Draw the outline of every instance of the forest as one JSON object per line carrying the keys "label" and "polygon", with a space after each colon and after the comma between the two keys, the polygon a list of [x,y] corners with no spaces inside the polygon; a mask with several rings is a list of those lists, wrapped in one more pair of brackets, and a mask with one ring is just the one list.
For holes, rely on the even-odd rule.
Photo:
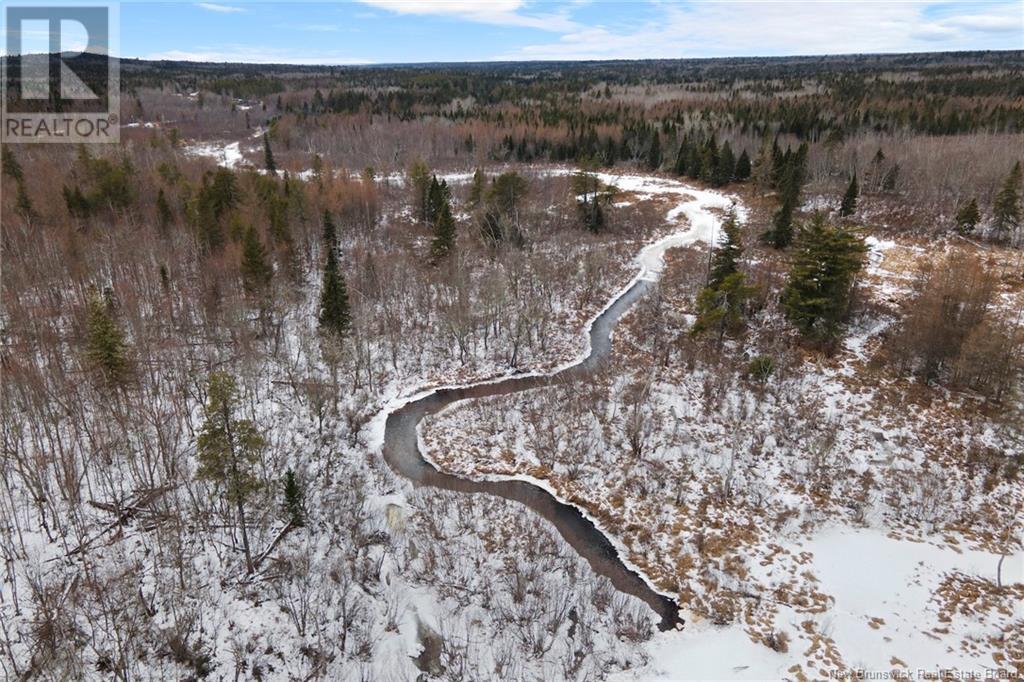
{"label": "forest", "polygon": [[[1024,676],[1024,485],[1024,198],[1024,50],[894,55],[341,67],[121,60],[121,143],[114,145],[4,144],[2,153],[0,363],[2,378],[0,669],[5,679],[573,679],[653,679],[666,674],[666,651],[709,656],[724,641],[763,678],[818,679],[831,669],[989,666]],[[539,503],[411,481],[389,454],[389,415],[442,387],[470,389],[412,425],[411,446],[432,468],[472,482],[527,482],[604,536],[615,564],[679,612],[679,628],[661,628],[648,600],[623,588],[559,526],[537,519]],[[856,579],[862,574],[901,593],[899,613]],[[531,377],[522,390],[484,393],[480,385]],[[612,310],[616,330],[598,336]]]}

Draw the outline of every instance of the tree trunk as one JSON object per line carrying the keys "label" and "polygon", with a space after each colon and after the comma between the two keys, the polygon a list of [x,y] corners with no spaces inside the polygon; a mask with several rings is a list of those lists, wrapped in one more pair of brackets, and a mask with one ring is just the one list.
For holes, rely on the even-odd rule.
{"label": "tree trunk", "polygon": [[248,536],[244,508],[240,498],[236,502],[237,511],[239,516],[239,521],[242,538],[243,547],[246,561],[247,574],[253,573],[253,564]]}

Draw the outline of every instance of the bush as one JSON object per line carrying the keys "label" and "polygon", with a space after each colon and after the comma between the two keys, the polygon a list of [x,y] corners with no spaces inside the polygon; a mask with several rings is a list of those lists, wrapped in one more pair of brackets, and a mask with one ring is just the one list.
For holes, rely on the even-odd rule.
{"label": "bush", "polygon": [[767,646],[777,653],[784,653],[788,652],[789,639],[790,639],[787,633],[783,631],[773,631],[768,637],[766,641]]}
{"label": "bush", "polygon": [[760,383],[766,383],[769,378],[773,373],[775,368],[775,362],[770,356],[760,355],[753,358],[748,365],[747,370],[747,375]]}

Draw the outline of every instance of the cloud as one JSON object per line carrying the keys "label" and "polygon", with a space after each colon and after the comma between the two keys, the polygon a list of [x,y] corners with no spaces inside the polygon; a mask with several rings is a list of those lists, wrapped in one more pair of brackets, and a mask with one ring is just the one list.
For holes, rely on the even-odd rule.
{"label": "cloud", "polygon": [[1018,13],[1017,16],[1006,15],[1004,16],[992,14],[988,15],[972,15],[956,16],[948,19],[945,23],[951,26],[975,31],[988,32],[1024,32],[1024,13]]}
{"label": "cloud", "polygon": [[213,3],[199,2],[201,3],[195,3],[195,6],[208,11],[219,13],[239,13],[247,11],[244,8]]}
{"label": "cloud", "polygon": [[369,64],[374,62],[367,59],[337,52],[319,52],[311,54],[286,49],[255,45],[220,45],[216,46],[200,46],[187,50],[171,50],[155,52],[139,56],[139,59],[204,62],[221,62],[267,64],[327,65],[350,65]]}
{"label": "cloud", "polygon": [[579,26],[569,18],[567,11],[563,10],[552,13],[527,14],[520,12],[527,6],[523,0],[357,0],[366,5],[398,14],[427,15],[444,16],[473,22],[503,26],[531,28],[549,31],[573,31]]}
{"label": "cloud", "polygon": [[[1017,46],[1024,38],[1019,1],[983,6],[895,1],[824,3],[806,1],[654,4],[660,15],[629,29],[592,25],[565,32],[558,41],[526,45],[514,51],[492,56],[499,60],[533,59],[543,60],[678,58],[697,56],[751,56],[831,54],[973,49],[997,49],[992,34],[998,32],[1010,38],[1004,47],[1014,47],[1013,33],[1017,33]],[[941,11],[928,17],[929,9]]]}

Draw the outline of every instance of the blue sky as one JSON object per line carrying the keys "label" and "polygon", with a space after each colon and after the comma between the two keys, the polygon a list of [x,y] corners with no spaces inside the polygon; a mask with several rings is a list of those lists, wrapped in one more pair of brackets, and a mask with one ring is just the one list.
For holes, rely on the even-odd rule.
{"label": "blue sky", "polygon": [[322,63],[372,63],[559,59],[656,58],[990,49],[1024,49],[1024,0],[1001,2],[698,2],[577,0],[557,3],[524,0],[352,0],[347,2],[121,2],[121,55],[132,57],[258,62]]}

